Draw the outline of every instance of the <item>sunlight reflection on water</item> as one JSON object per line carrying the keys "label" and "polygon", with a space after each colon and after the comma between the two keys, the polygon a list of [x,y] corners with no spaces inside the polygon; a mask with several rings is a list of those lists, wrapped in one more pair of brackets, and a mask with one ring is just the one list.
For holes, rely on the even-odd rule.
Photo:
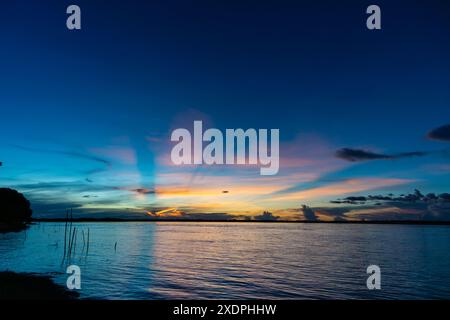
{"label": "sunlight reflection on water", "polygon": [[[173,222],[143,223],[128,222],[124,223],[76,223],[78,231],[90,229],[91,241],[88,255],[83,252],[82,239],[79,233],[75,255],[71,261],[62,261],[64,246],[64,223],[42,223],[34,225],[25,232],[0,234],[0,270],[52,274],[58,283],[65,284],[65,267],[68,263],[80,265],[82,272],[82,283],[81,296],[85,298],[116,299],[294,299],[336,299],[355,298],[359,299],[384,298],[393,299],[450,298],[450,255],[448,250],[450,243],[450,227],[445,226],[313,224],[257,223],[177,223]],[[382,291],[369,291],[366,287],[366,267],[371,264],[380,265],[382,273]]]}

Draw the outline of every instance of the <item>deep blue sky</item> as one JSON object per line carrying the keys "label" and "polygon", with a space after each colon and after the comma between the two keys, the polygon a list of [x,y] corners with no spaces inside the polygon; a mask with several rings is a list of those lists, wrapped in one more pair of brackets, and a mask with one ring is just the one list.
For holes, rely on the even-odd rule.
{"label": "deep blue sky", "polygon": [[[448,154],[443,153],[449,142],[427,140],[426,135],[432,129],[450,123],[450,3],[442,1],[248,1],[54,1],[16,1],[2,5],[0,12],[0,106],[1,110],[0,127],[0,185],[15,187],[37,202],[37,212],[59,211],[50,204],[56,198],[62,207],[74,202],[83,212],[168,207],[194,209],[195,196],[176,200],[160,198],[153,193],[138,194],[138,199],[127,199],[127,191],[139,188],[167,188],[171,190],[188,185],[203,192],[201,180],[181,176],[196,169],[174,170],[158,163],[159,155],[168,147],[170,130],[182,123],[201,118],[218,128],[279,128],[282,144],[281,157],[314,160],[313,168],[288,168],[280,171],[288,190],[303,191],[357,179],[375,187],[355,189],[408,192],[418,187],[437,193],[450,190]],[[383,154],[422,151],[440,151],[427,156],[351,163],[333,156],[334,151],[343,147],[361,149]],[[323,203],[330,198],[348,195],[326,193],[316,199],[295,199],[296,193],[266,205],[249,206],[248,210],[291,208],[301,201],[313,204]],[[231,199],[230,204],[214,197],[198,201],[211,204],[204,211],[244,211],[248,203],[256,204],[259,198]],[[249,183],[239,182],[242,172],[228,169],[224,172],[201,172],[214,185],[214,177],[233,180],[245,192],[260,184],[255,175]],[[82,12],[82,31],[68,31],[65,26],[65,8],[72,3],[80,5]],[[370,31],[365,28],[366,6],[377,3],[382,8],[382,30]],[[285,192],[276,188],[256,195],[266,197]],[[294,179],[298,172],[315,173],[314,177]],[[171,181],[166,175],[180,173],[180,180]]]}

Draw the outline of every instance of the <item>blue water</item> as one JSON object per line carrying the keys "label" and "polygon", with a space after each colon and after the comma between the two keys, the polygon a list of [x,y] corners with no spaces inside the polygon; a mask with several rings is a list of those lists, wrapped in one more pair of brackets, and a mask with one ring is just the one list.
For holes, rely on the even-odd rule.
{"label": "blue water", "polygon": [[[66,284],[65,268],[71,263],[81,267],[82,285],[80,292],[81,298],[111,299],[349,299],[450,299],[450,226],[440,226],[336,224],[240,223],[177,223],[173,222],[143,223],[128,222],[124,223],[75,223],[77,230],[77,241],[72,259],[64,261],[64,223],[42,223],[31,226],[26,232],[0,234],[0,271],[7,270],[52,275],[57,283]],[[366,286],[366,267],[373,264],[381,267],[381,290],[368,290]],[[88,227],[91,235],[88,253],[86,241]],[[85,240],[83,244],[83,230],[85,234]]]}

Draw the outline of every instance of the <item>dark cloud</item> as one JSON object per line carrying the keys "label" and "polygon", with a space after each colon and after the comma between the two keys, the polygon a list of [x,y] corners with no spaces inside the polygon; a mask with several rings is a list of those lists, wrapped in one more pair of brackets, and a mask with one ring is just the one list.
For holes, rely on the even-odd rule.
{"label": "dark cloud", "polygon": [[[111,167],[111,162],[105,159],[98,157],[78,152],[72,151],[64,151],[51,149],[37,148],[33,148],[16,145],[11,145],[14,147],[21,150],[32,152],[46,153],[63,155],[79,159],[89,160],[103,165],[107,167]],[[89,174],[97,173],[105,170],[105,168],[100,169],[94,169],[87,172]]]}
{"label": "dark cloud", "polygon": [[[314,211],[312,212],[318,212],[320,213],[334,218],[334,220],[345,220],[345,214],[354,209],[354,207],[352,206],[340,206],[338,207],[317,207],[311,208],[309,209]],[[359,206],[359,208],[363,208],[365,206]]]}
{"label": "dark cloud", "polygon": [[415,152],[409,152],[401,153],[389,156],[391,157],[391,159],[403,158],[412,157],[419,157],[428,155],[432,152],[417,151],[413,151]]}
{"label": "dark cloud", "polygon": [[155,190],[144,188],[137,188],[135,189],[131,189],[131,191],[136,192],[136,193],[145,195],[146,194],[154,194],[155,192]]}
{"label": "dark cloud", "polygon": [[450,201],[450,194],[448,193],[443,193],[439,195],[438,198],[446,201]]}
{"label": "dark cloud", "polygon": [[416,152],[412,152],[400,153],[391,155],[376,153],[371,151],[359,149],[343,148],[336,151],[335,156],[338,158],[352,162],[366,161],[373,160],[391,160],[403,158],[415,157],[424,156],[430,154],[427,152],[422,152],[418,151]]}
{"label": "dark cloud", "polygon": [[439,201],[441,202],[435,202],[431,204],[427,207],[427,212],[424,216],[424,220],[450,220],[450,201],[444,201],[446,202]]}
{"label": "dark cloud", "polygon": [[445,125],[438,128],[436,128],[431,131],[427,134],[427,137],[434,140],[446,141],[450,141],[450,125]]}
{"label": "dark cloud", "polygon": [[360,204],[365,202],[368,198],[364,196],[351,196],[349,197],[348,197],[341,199],[330,201],[331,203],[340,204],[345,204],[343,203],[350,204]]}
{"label": "dark cloud", "polygon": [[379,195],[357,196],[351,196],[341,199],[333,200],[329,202],[339,204],[364,204],[367,202],[394,202],[414,202],[421,201],[428,202],[436,200],[446,201],[450,201],[450,194],[444,193],[437,195],[433,193],[423,194],[419,190],[415,189],[413,193],[407,194],[403,194],[399,196],[396,196],[392,194],[386,195]]}
{"label": "dark cloud", "polygon": [[118,190],[122,188],[111,186],[95,185],[91,183],[86,183],[83,181],[55,181],[53,182],[42,182],[22,184],[15,185],[14,187],[18,189],[29,191],[41,191],[54,190],[69,191],[86,192],[103,191]]}
{"label": "dark cloud", "polygon": [[364,196],[352,196],[345,198],[345,199],[353,201],[365,201],[366,199],[366,197]]}
{"label": "dark cloud", "polygon": [[303,204],[300,210],[306,220],[311,221],[317,221],[317,217],[314,211],[309,207]]}
{"label": "dark cloud", "polygon": [[369,151],[357,149],[343,148],[338,150],[337,150],[335,154],[338,158],[353,162],[360,161],[368,160],[383,159],[389,159],[389,157],[385,155],[381,154],[374,153]]}
{"label": "dark cloud", "polygon": [[370,195],[366,198],[369,200],[383,201],[384,200],[392,200],[392,195],[382,196],[384,195]]}
{"label": "dark cloud", "polygon": [[420,191],[415,189],[413,193],[396,196],[394,194],[382,195],[354,196],[332,201],[330,203],[339,204],[350,204],[353,206],[343,206],[332,208],[314,208],[315,211],[319,211],[323,214],[333,217],[333,216],[345,219],[356,210],[363,211],[357,215],[358,219],[373,220],[412,220],[435,221],[450,221],[450,193],[444,193],[439,194],[431,193],[424,194]]}
{"label": "dark cloud", "polygon": [[44,149],[25,147],[17,145],[12,145],[16,148],[26,151],[34,152],[49,153],[65,155],[77,158],[95,161],[103,164],[110,165],[110,161],[94,156],[81,153],[72,151],[65,151],[48,149]]}

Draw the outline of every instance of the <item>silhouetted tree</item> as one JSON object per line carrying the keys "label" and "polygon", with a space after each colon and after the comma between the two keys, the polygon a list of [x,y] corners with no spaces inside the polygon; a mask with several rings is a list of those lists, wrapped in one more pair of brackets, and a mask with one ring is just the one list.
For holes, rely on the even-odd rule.
{"label": "silhouetted tree", "polygon": [[15,190],[8,188],[0,188],[0,222],[12,223],[16,223],[25,222],[31,219],[32,211],[30,207],[30,203],[24,196],[24,195]]}

